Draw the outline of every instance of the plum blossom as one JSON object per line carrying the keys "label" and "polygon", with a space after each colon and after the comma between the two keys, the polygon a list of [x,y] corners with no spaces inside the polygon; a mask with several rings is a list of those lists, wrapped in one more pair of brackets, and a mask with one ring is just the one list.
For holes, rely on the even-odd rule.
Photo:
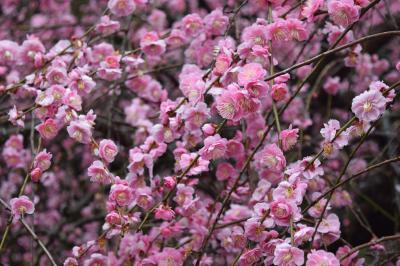
{"label": "plum blossom", "polygon": [[11,211],[15,219],[23,218],[24,214],[33,214],[35,210],[35,207],[33,202],[26,196],[22,195],[17,198],[12,198],[10,201]]}
{"label": "plum blossom", "polygon": [[380,91],[374,90],[368,90],[355,97],[352,102],[352,106],[351,109],[358,119],[366,122],[370,122],[374,121],[379,118],[379,117],[385,110],[387,101]]}

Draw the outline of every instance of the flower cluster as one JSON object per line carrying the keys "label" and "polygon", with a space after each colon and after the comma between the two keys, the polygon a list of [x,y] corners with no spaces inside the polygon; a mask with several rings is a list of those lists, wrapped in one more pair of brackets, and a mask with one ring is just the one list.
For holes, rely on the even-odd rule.
{"label": "flower cluster", "polygon": [[[393,177],[398,175],[398,124],[400,73],[398,30],[384,31],[397,27],[400,1],[344,0],[252,0],[246,1],[198,0],[150,0],[26,1],[5,0],[0,2],[0,177],[0,231],[0,265],[24,265],[30,262],[39,265],[91,266],[98,265],[252,265],[305,266],[399,265],[399,245],[386,245],[387,241],[399,241],[396,219],[399,215],[398,200],[394,200],[399,184]],[[364,45],[369,40],[379,40],[373,45]],[[376,178],[367,182],[371,170]],[[380,196],[369,196],[371,190]]]}

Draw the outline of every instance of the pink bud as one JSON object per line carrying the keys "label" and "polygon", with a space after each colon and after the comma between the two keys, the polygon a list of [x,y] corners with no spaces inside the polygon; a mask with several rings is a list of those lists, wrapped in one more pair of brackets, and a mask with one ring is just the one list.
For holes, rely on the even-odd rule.
{"label": "pink bud", "polygon": [[213,124],[207,123],[208,124],[204,124],[202,128],[203,132],[206,136],[210,136],[215,134],[215,126]]}
{"label": "pink bud", "polygon": [[171,189],[176,185],[176,181],[175,177],[169,176],[168,176],[164,178],[164,184],[166,188]]}
{"label": "pink bud", "polygon": [[42,176],[42,172],[40,168],[38,167],[37,167],[33,169],[30,174],[31,178],[33,182],[37,182],[39,181],[41,176]]}

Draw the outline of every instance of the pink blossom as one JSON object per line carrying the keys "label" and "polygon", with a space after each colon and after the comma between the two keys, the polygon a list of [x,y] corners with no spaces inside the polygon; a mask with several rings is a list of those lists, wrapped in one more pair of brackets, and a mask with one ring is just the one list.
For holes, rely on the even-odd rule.
{"label": "pink blossom", "polygon": [[359,7],[355,5],[354,4],[353,0],[333,0],[329,1],[327,6],[330,17],[335,23],[341,26],[346,27],[359,19]]}
{"label": "pink blossom", "polygon": [[238,77],[238,84],[244,86],[251,82],[256,82],[262,80],[266,74],[266,71],[260,64],[256,63],[249,63],[244,66],[239,70]]}
{"label": "pink blossom", "polygon": [[314,15],[323,4],[323,0],[307,0],[302,7],[302,9],[301,13],[303,16],[303,17],[307,18],[307,21],[310,22],[314,21]]}
{"label": "pink blossom", "polygon": [[271,96],[276,102],[283,101],[286,97],[288,95],[288,91],[286,83],[277,83],[279,84],[274,84],[271,89]]}
{"label": "pink blossom", "polygon": [[105,140],[101,140],[99,144],[99,156],[105,161],[109,163],[113,162],[115,157],[116,156],[118,152],[118,148],[114,142],[112,140],[104,139]]}
{"label": "pink blossom", "polygon": [[218,134],[216,135],[207,137],[204,141],[204,146],[199,152],[202,157],[207,160],[214,160],[224,156],[226,151],[227,141],[225,138],[220,138],[222,137]]}
{"label": "pink blossom", "polygon": [[288,266],[303,265],[304,261],[304,252],[300,249],[289,245],[289,244],[285,243],[281,243],[276,246],[274,254],[274,259],[273,261],[275,265]]}
{"label": "pink blossom", "polygon": [[104,60],[100,62],[100,67],[97,72],[97,75],[101,78],[105,80],[112,81],[116,80],[120,78],[122,74],[122,72],[120,68],[120,60],[121,56],[117,55],[109,55],[111,56],[107,56]]}
{"label": "pink blossom", "polygon": [[35,127],[35,128],[39,133],[41,137],[47,140],[53,139],[56,135],[57,136],[59,129],[57,122],[53,119],[49,118],[51,119],[48,119],[44,122]]}
{"label": "pink blossom", "polygon": [[351,108],[356,117],[361,120],[366,122],[370,122],[374,121],[379,118],[379,117],[385,110],[387,101],[380,91],[374,90],[368,90],[357,96],[353,99]]}
{"label": "pink blossom", "polygon": [[175,212],[168,206],[164,205],[160,205],[156,210],[155,208],[155,217],[156,219],[160,219],[168,221],[173,219],[175,216]]}
{"label": "pink blossom", "polygon": [[132,202],[133,198],[133,193],[131,188],[125,185],[121,184],[115,184],[111,187],[109,199],[116,202],[119,206],[127,206]]}
{"label": "pink blossom", "polygon": [[102,16],[100,20],[100,23],[96,24],[96,31],[104,35],[109,35],[119,30],[120,28],[120,24],[118,21],[114,21],[110,19],[110,17],[106,15],[107,16]]}
{"label": "pink blossom", "polygon": [[19,48],[18,44],[12,41],[8,40],[1,40],[0,43],[0,64],[5,65],[11,65],[15,64],[15,63],[18,58]]}
{"label": "pink blossom", "polygon": [[89,258],[85,260],[83,265],[86,266],[108,266],[107,257],[99,253],[94,253],[92,254],[91,254],[90,258]]}
{"label": "pink blossom", "polygon": [[73,90],[77,91],[79,95],[83,96],[89,94],[95,86],[96,84],[91,77],[83,73],[85,72],[81,70],[73,69],[69,74],[68,86]]}
{"label": "pink blossom", "polygon": [[277,172],[281,171],[285,168],[286,164],[286,160],[281,149],[275,144],[267,144],[263,149],[256,153],[254,157],[255,161],[258,166],[258,167],[263,168],[265,167],[273,171]]}
{"label": "pink blossom", "polygon": [[291,149],[297,142],[299,129],[292,129],[292,128],[291,124],[290,127],[287,129],[281,131],[280,138],[282,142],[282,147],[283,151],[286,151]]}
{"label": "pink blossom", "polygon": [[291,218],[298,221],[299,215],[298,211],[299,212],[298,208],[295,204],[290,201],[289,201],[284,198],[277,198],[279,199],[273,201],[270,206],[271,214],[271,216],[274,220],[276,224],[281,226],[285,226],[289,225],[289,222]]}
{"label": "pink blossom", "polygon": [[327,252],[323,250],[313,250],[312,252],[307,255],[307,259],[306,266],[318,266],[323,265],[340,266],[340,262],[339,261],[335,256],[335,255],[329,252]]}
{"label": "pink blossom", "polygon": [[180,251],[176,249],[168,247],[165,247],[162,252],[156,254],[155,257],[155,262],[160,266],[180,265],[183,265],[184,258]]}
{"label": "pink blossom", "polygon": [[101,161],[97,160],[95,161],[94,161],[88,169],[88,177],[89,175],[91,181],[94,182],[96,182],[104,184],[109,184],[111,181],[112,176],[111,175],[108,171],[105,166]]}
{"label": "pink blossom", "polygon": [[36,168],[38,167],[43,172],[49,169],[51,165],[52,154],[46,151],[48,150],[45,149],[43,150],[37,154],[34,160],[33,167]]}
{"label": "pink blossom", "polygon": [[[196,164],[195,162],[193,167],[191,167],[191,168],[187,174],[188,175],[197,175],[203,172],[208,170],[209,161],[204,159],[200,158],[198,158]],[[180,158],[179,162],[181,170],[185,171],[189,166],[195,159],[198,156],[194,153],[189,153],[191,154],[183,154]]]}
{"label": "pink blossom", "polygon": [[136,7],[134,0],[109,0],[108,5],[109,10],[110,8],[111,13],[118,17],[122,17],[127,16],[133,13]]}
{"label": "pink blossom", "polygon": [[184,17],[181,22],[182,24],[181,26],[184,32],[189,36],[194,36],[202,30],[203,26],[203,22],[201,18],[198,14],[194,13],[195,14],[190,14]]}
{"label": "pink blossom", "polygon": [[159,38],[158,34],[155,32],[148,32],[141,38],[140,45],[140,46],[142,50],[146,55],[151,56],[160,56],[161,54],[165,53],[166,49],[166,44],[164,40],[160,39]]}
{"label": "pink blossom", "polygon": [[339,232],[340,230],[340,224],[338,216],[335,214],[332,213],[327,216],[327,217],[323,219],[319,226],[317,230],[320,233],[326,233],[333,232],[331,233]]}
{"label": "pink blossom", "polygon": [[223,14],[222,10],[220,9],[215,9],[210,13],[206,16],[204,18],[204,22],[206,30],[210,33],[217,36],[220,35],[224,34],[225,31],[228,26],[229,22],[229,18]]}
{"label": "pink blossom", "polygon": [[35,208],[34,204],[28,197],[23,195],[24,196],[20,196],[17,198],[12,198],[10,201],[11,211],[14,216],[14,218],[18,219],[22,218],[26,214],[33,214],[35,210]]}
{"label": "pink blossom", "polygon": [[77,120],[71,121],[68,127],[67,128],[68,133],[70,137],[81,143],[87,144],[87,143],[91,142],[92,132],[92,126],[89,122],[89,121],[83,119],[79,119]]}
{"label": "pink blossom", "polygon": [[237,171],[235,169],[230,163],[226,162],[221,162],[223,163],[219,163],[217,167],[216,174],[217,180],[221,181],[228,180],[235,177],[237,175]]}
{"label": "pink blossom", "polygon": [[257,248],[255,248],[244,252],[240,257],[238,263],[240,266],[251,265],[255,263],[261,258],[262,254],[262,253],[261,249]]}

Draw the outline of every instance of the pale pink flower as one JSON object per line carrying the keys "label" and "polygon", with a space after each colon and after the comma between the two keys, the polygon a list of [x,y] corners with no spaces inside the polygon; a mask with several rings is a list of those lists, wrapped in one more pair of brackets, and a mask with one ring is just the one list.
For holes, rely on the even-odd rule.
{"label": "pale pink flower", "polygon": [[270,212],[271,217],[272,217],[277,225],[282,226],[288,226],[291,218],[295,221],[299,219],[301,215],[297,206],[292,202],[284,198],[280,198],[278,199],[273,201],[270,206],[271,214]]}
{"label": "pale pink flower", "polygon": [[224,34],[225,31],[229,23],[229,17],[225,16],[222,11],[221,9],[215,9],[210,13],[206,16],[204,18],[205,29],[210,33],[217,36],[220,35]]}
{"label": "pale pink flower", "polygon": [[166,52],[166,44],[164,40],[160,39],[157,33],[153,31],[152,32],[148,32],[144,34],[140,41],[140,46],[143,52],[148,56],[159,56]]}
{"label": "pale pink flower", "polygon": [[258,45],[262,46],[267,45],[269,39],[268,30],[267,26],[263,25],[253,24],[250,26],[245,28],[243,31],[241,38],[243,42],[247,42],[251,45]]}
{"label": "pale pink flower", "polygon": [[273,171],[279,172],[283,170],[285,168],[286,164],[286,160],[281,149],[275,144],[268,144],[261,150],[256,153],[254,157],[256,164],[260,168],[265,168],[265,167]]}
{"label": "pale pink flower", "polygon": [[276,246],[274,253],[274,258],[273,262],[275,265],[284,266],[288,266],[303,265],[304,261],[304,253],[301,249],[292,246],[287,243],[281,243]]}
{"label": "pale pink flower", "polygon": [[125,185],[121,184],[115,184],[111,187],[109,199],[116,202],[119,206],[128,206],[133,200],[133,192],[131,188]]}
{"label": "pale pink flower", "polygon": [[290,127],[288,129],[282,130],[280,134],[280,138],[282,143],[282,147],[283,151],[286,151],[291,149],[297,142],[298,138],[298,134],[299,130],[298,128],[292,129],[292,128],[291,124]]}
{"label": "pale pink flower", "polygon": [[112,177],[112,176],[107,169],[103,163],[103,162],[97,160],[93,162],[88,169],[88,176],[90,177],[90,181],[99,183],[103,184],[107,184],[111,183]]}
{"label": "pale pink flower", "polygon": [[118,17],[122,17],[127,16],[133,13],[136,7],[135,1],[133,0],[109,0],[108,5],[109,10],[110,8],[111,13]]}
{"label": "pale pink flower", "polygon": [[14,105],[10,110],[8,113],[9,118],[8,121],[10,121],[12,124],[17,126],[23,128],[25,125],[24,121],[25,117],[24,113],[22,111],[18,111],[16,106]]}
{"label": "pale pink flower", "polygon": [[312,252],[307,255],[307,259],[306,266],[320,266],[324,265],[335,266],[340,266],[340,263],[333,253],[327,252],[323,250],[313,250]]}
{"label": "pale pink flower", "polygon": [[104,139],[100,141],[99,146],[99,155],[102,159],[108,163],[110,163],[114,161],[114,159],[118,152],[118,148],[115,143],[112,140]]}
{"label": "pale pink flower", "polygon": [[40,168],[42,172],[43,172],[49,169],[51,165],[52,154],[48,152],[47,151],[45,148],[44,150],[38,153],[35,157],[33,165],[34,168]]}
{"label": "pale pink flower", "polygon": [[120,62],[121,56],[119,55],[108,55],[104,60],[100,62],[100,66],[97,72],[97,75],[101,78],[108,81],[112,81],[116,80],[120,78],[122,74],[122,70],[120,68]]}
{"label": "pale pink flower", "polygon": [[216,135],[207,137],[204,141],[204,146],[199,152],[202,157],[207,160],[214,160],[220,158],[224,156],[226,151],[227,141],[225,138],[220,138],[222,137],[218,134]]}
{"label": "pale pink flower", "polygon": [[203,21],[201,17],[198,14],[194,13],[195,14],[190,14],[185,16],[182,20],[181,22],[181,26],[183,30],[187,35],[192,37],[194,36],[202,30],[203,26]]}
{"label": "pale pink flower", "polygon": [[245,86],[249,83],[252,82],[256,82],[262,80],[266,74],[266,70],[260,64],[256,63],[250,63],[245,65],[239,70],[238,77],[238,81],[239,85]]}
{"label": "pale pink flower", "polygon": [[322,0],[306,0],[306,1],[302,7],[302,9],[301,13],[303,17],[307,18],[307,21],[310,22],[314,21],[314,15],[323,4],[325,2]]}
{"label": "pale pink flower", "polygon": [[96,25],[96,31],[104,35],[109,35],[119,30],[120,28],[120,23],[117,21],[115,21],[111,20],[109,16],[105,15],[100,18],[100,22],[97,24]]}
{"label": "pale pink flower", "polygon": [[[201,158],[198,158],[196,163],[191,168],[187,174],[188,175],[197,175],[208,170],[209,161],[204,159],[200,157]],[[184,172],[190,165],[197,156],[196,153],[191,153],[189,154],[183,154],[180,158],[179,162],[180,168]]]}
{"label": "pale pink flower", "polygon": [[92,126],[89,122],[89,121],[83,119],[79,119],[77,120],[71,121],[67,129],[69,136],[79,142],[82,143],[86,144],[91,142],[92,134]]}
{"label": "pale pink flower", "polygon": [[323,219],[320,224],[317,231],[320,233],[333,233],[340,232],[340,222],[338,216],[335,214],[332,213],[327,216],[328,217],[323,218]]}
{"label": "pale pink flower", "polygon": [[284,181],[280,182],[277,188],[275,188],[272,195],[274,200],[282,198],[292,201],[297,204],[301,204],[303,200],[303,198],[307,188],[307,184],[303,182],[300,182],[293,184],[287,181]]}
{"label": "pale pink flower", "polygon": [[183,255],[179,250],[169,247],[165,247],[162,252],[157,253],[154,257],[155,263],[160,266],[183,265],[184,260],[184,256]]}
{"label": "pale pink flower", "polygon": [[352,102],[352,106],[351,108],[353,112],[359,120],[367,122],[371,122],[376,120],[385,110],[387,101],[380,91],[374,90],[368,90],[355,97]]}
{"label": "pale pink flower", "polygon": [[12,198],[10,201],[11,211],[14,216],[15,219],[24,218],[22,217],[26,214],[33,214],[35,210],[35,208],[34,204],[28,197],[23,195],[17,198]]}
{"label": "pale pink flower", "polygon": [[92,254],[91,254],[90,258],[86,259],[84,262],[83,266],[108,266],[107,257],[99,253],[94,253]]}
{"label": "pale pink flower", "polygon": [[223,118],[231,120],[236,121],[240,120],[243,116],[243,112],[237,102],[235,96],[235,92],[232,92],[228,90],[225,90],[216,100],[216,108],[218,111],[219,115]]}
{"label": "pale pink flower", "polygon": [[8,40],[1,40],[0,43],[0,64],[4,65],[8,65],[10,66],[14,64],[18,58],[19,49],[19,45],[16,43],[12,41]]}

